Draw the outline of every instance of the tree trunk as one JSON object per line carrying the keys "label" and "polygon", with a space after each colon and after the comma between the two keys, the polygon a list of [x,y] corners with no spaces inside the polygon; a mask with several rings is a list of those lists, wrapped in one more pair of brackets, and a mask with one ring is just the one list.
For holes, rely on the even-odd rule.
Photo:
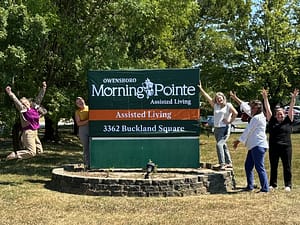
{"label": "tree trunk", "polygon": [[78,134],[78,127],[76,123],[75,116],[74,114],[73,117],[72,116],[74,122],[73,125],[74,123],[73,128],[73,134],[76,135]]}
{"label": "tree trunk", "polygon": [[20,119],[18,118],[15,122],[12,128],[12,135],[13,149],[15,152],[23,148],[22,142],[21,141],[22,129]]}
{"label": "tree trunk", "polygon": [[58,128],[58,122],[54,122],[52,119],[47,116],[45,116],[45,131],[43,139],[45,141],[51,141],[49,142],[55,141],[55,142],[59,141]]}

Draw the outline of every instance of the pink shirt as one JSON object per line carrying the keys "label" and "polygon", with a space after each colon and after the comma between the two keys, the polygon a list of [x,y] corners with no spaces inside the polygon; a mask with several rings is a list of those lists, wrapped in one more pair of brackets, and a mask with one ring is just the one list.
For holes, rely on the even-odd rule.
{"label": "pink shirt", "polygon": [[28,129],[32,130],[36,130],[39,129],[40,126],[39,121],[40,116],[37,109],[31,108],[25,112],[22,113],[24,117],[29,123],[30,124],[25,127],[23,127],[23,130],[28,130]]}

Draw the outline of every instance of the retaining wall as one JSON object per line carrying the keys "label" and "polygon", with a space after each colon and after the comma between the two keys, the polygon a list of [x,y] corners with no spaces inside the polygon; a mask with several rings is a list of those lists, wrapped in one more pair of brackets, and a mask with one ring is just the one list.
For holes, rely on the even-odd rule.
{"label": "retaining wall", "polygon": [[[150,177],[150,179],[130,178],[126,178],[126,174],[137,173],[145,174],[145,172],[141,169],[128,170],[126,169],[101,170],[84,172],[69,165],[62,168],[53,169],[52,174],[51,187],[55,190],[68,193],[103,196],[123,196],[146,197],[150,197],[154,196],[159,197],[196,195],[222,193],[226,193],[235,187],[234,176],[233,170],[231,169],[224,171],[215,171],[211,169],[204,168],[196,169],[158,169],[155,178]],[[125,176],[110,178],[109,173],[112,175],[114,173],[120,173]],[[174,178],[173,177],[167,178],[163,175],[160,179],[160,174],[166,175],[168,173],[179,176]],[[108,176],[96,176],[94,174],[107,172]]]}

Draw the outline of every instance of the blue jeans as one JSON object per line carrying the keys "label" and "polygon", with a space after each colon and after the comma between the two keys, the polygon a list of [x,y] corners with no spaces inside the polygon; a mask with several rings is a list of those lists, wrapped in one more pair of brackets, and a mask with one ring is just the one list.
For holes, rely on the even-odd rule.
{"label": "blue jeans", "polygon": [[217,157],[218,155],[219,164],[223,165],[228,164],[232,164],[232,162],[228,147],[226,143],[229,137],[230,133],[230,126],[225,126],[227,127],[217,127],[214,129],[214,133],[217,144],[216,142]]}
{"label": "blue jeans", "polygon": [[254,174],[253,170],[254,166],[258,174],[260,182],[261,187],[260,191],[264,192],[268,192],[269,191],[269,187],[267,175],[264,165],[264,157],[266,150],[266,148],[265,148],[257,146],[248,151],[245,163],[245,168],[247,180],[247,188],[250,190],[254,189]]}

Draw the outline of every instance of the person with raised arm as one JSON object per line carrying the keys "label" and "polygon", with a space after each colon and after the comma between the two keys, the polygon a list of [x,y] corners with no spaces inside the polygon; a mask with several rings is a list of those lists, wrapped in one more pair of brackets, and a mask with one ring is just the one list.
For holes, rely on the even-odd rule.
{"label": "person with raised arm", "polygon": [[267,173],[265,168],[264,157],[268,147],[268,143],[266,133],[266,118],[263,112],[262,102],[258,100],[254,100],[249,103],[249,107],[251,112],[251,120],[238,140],[235,140],[233,144],[234,149],[238,149],[237,148],[240,142],[244,143],[248,151],[245,162],[245,169],[247,181],[246,191],[250,191],[254,190],[254,173],[253,169],[255,168],[258,174],[260,182],[260,192],[269,192],[269,187]]}
{"label": "person with raised arm", "polygon": [[231,124],[235,119],[238,113],[231,103],[228,103],[225,96],[222,92],[217,92],[213,98],[208,95],[208,94],[203,88],[200,81],[198,85],[201,93],[206,98],[210,105],[213,109],[214,117],[214,134],[216,141],[216,147],[219,164],[219,169],[224,170],[227,168],[232,168],[232,161],[227,143],[227,141],[230,135]]}
{"label": "person with raised arm", "polygon": [[242,112],[241,119],[244,122],[250,122],[251,116],[251,110],[249,104],[249,102],[246,102],[242,100],[237,96],[235,92],[231,91],[230,90],[230,94],[229,92],[231,98],[240,106],[240,111]]}
{"label": "person with raised arm", "polygon": [[38,136],[38,130],[40,127],[39,118],[40,120],[40,114],[39,110],[40,104],[43,98],[47,88],[46,81],[42,82],[42,87],[39,93],[34,102],[31,101],[23,96],[20,101],[12,91],[10,86],[5,87],[6,92],[13,101],[17,109],[20,113],[20,115],[22,130],[21,141],[24,148],[17,151],[11,152],[6,158],[6,160],[19,159],[25,159],[33,157],[39,154],[43,153],[43,149],[42,144]]}
{"label": "person with raised arm", "polygon": [[269,123],[269,150],[270,172],[270,189],[276,189],[278,185],[277,184],[278,167],[279,159],[281,159],[283,168],[283,174],[285,189],[285,191],[291,191],[292,185],[292,173],[291,169],[292,153],[292,145],[291,138],[293,119],[294,121],[293,109],[295,105],[296,99],[299,93],[299,89],[295,89],[291,95],[291,99],[287,115],[286,116],[285,111],[282,107],[277,107],[274,111],[275,115],[272,114],[272,111],[269,103],[267,90],[263,89],[262,92],[266,113],[266,117]]}

